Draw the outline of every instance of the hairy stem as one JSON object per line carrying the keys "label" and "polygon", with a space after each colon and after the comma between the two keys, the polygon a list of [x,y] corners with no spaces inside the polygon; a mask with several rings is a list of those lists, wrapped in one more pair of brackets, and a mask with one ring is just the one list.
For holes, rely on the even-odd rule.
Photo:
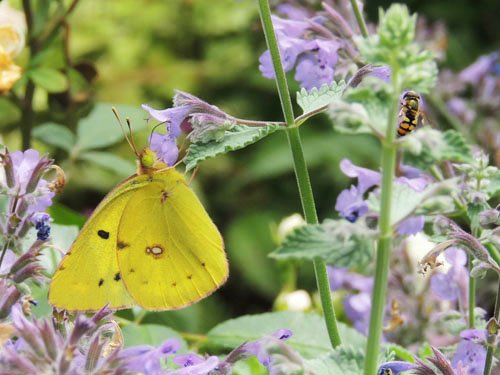
{"label": "hairy stem", "polygon": [[[276,38],[272,23],[270,9],[268,0],[258,0],[259,10],[262,24],[266,40],[271,56],[275,73],[277,87],[286,124],[287,124],[287,135],[293,159],[295,172],[304,214],[307,223],[314,224],[318,223],[318,219],[308,172],[301,141],[299,130],[295,124],[292,104]],[[329,281],[326,268],[326,263],[322,260],[318,259],[314,261],[314,266],[317,283],[328,333],[333,347],[338,346],[341,342],[331,296]]]}
{"label": "hairy stem", "polygon": [[[392,189],[395,173],[397,146],[395,143],[396,131],[395,120],[396,122],[399,106],[399,99],[395,96],[389,114],[385,140],[383,141],[382,170],[381,203],[379,225],[379,237],[376,256],[376,265],[375,276],[372,294],[372,302],[367,346],[364,371],[365,375],[375,375],[377,370],[381,336],[383,327],[383,321],[387,290],[387,285],[389,270],[390,255],[392,246],[392,239],[393,229],[391,223],[391,207]],[[392,79],[394,96],[399,92],[398,77],[398,71],[393,67]]]}

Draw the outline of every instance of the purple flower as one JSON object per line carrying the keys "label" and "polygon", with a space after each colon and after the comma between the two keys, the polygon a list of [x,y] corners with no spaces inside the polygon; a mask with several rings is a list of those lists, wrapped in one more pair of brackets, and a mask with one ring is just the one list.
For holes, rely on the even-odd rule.
{"label": "purple flower", "polygon": [[[381,174],[372,170],[356,166],[349,159],[343,159],[340,164],[341,171],[349,177],[358,179],[358,185],[342,191],[337,198],[335,208],[339,213],[340,216],[351,222],[355,222],[360,217],[368,212],[368,205],[364,199],[364,194],[371,188],[380,184],[381,180]],[[404,166],[409,175],[396,178],[397,183],[404,184],[418,192],[423,191],[429,182],[429,178],[425,176],[418,170],[414,168]],[[400,234],[414,234],[423,230],[424,220],[424,216],[412,216],[399,223],[397,229]]]}
{"label": "purple flower", "polygon": [[[143,109],[149,112],[151,117],[165,124],[166,134],[162,133],[153,133],[150,138],[150,147],[163,162],[170,166],[174,165],[177,160],[179,152],[177,145],[177,138],[181,135],[182,129],[182,125],[189,121],[193,128],[193,133],[206,135],[205,127],[210,127],[211,131],[217,132],[222,127],[226,126],[229,119],[228,115],[216,107],[207,103],[193,95],[180,91],[176,91],[174,98],[174,107],[163,110],[157,110],[145,104],[141,105]],[[194,137],[189,138],[194,142],[199,141]],[[207,125],[202,121],[208,121]]]}
{"label": "purple flower", "polygon": [[486,356],[486,347],[482,344],[485,340],[487,333],[483,330],[469,329],[461,332],[461,338],[454,356],[451,362],[453,367],[457,367],[460,365],[467,368],[467,375],[483,375]]}
{"label": "purple flower", "polygon": [[176,138],[169,134],[163,134],[155,132],[151,134],[150,141],[150,147],[163,162],[169,166],[173,166],[176,162],[178,158],[179,152],[176,141]]}
{"label": "purple flower", "polygon": [[[205,359],[201,358],[201,357],[194,354],[188,354],[188,355],[177,357],[174,360],[175,364],[182,365],[178,362],[183,362],[183,368],[168,372],[168,374],[175,375],[205,375],[210,373],[210,371],[215,370],[218,366],[220,362],[217,356],[211,356]],[[177,359],[183,357],[183,361],[177,361]]]}
{"label": "purple flower", "polygon": [[192,366],[201,363],[205,360],[204,358],[198,355],[193,353],[177,356],[173,359],[174,363],[178,365],[178,366],[185,367]]}
{"label": "purple flower", "polygon": [[493,52],[486,56],[482,56],[475,62],[460,73],[459,77],[461,80],[475,85],[483,78],[488,74],[497,75],[499,74],[498,70],[499,68],[500,52]]}
{"label": "purple flower", "polygon": [[344,307],[347,317],[353,322],[353,326],[360,332],[367,335],[370,315],[371,305],[371,293],[361,293],[347,296],[344,300]]}
{"label": "purple flower", "polygon": [[319,87],[324,84],[331,84],[334,80],[334,67],[338,59],[338,55],[337,53],[340,45],[332,40],[330,41],[316,40],[306,44],[308,51],[299,58],[296,69],[295,79],[301,83],[301,87],[310,90],[314,87]]}
{"label": "purple flower", "polygon": [[49,224],[50,220],[50,216],[47,213],[43,212],[38,212],[34,214],[33,214],[31,218],[31,222],[35,225],[35,229],[37,230],[37,239],[41,241],[43,241],[47,240],[50,236],[50,234],[51,228]]}
{"label": "purple flower", "polygon": [[468,272],[465,266],[467,262],[467,256],[463,250],[456,248],[449,248],[445,253],[445,258],[451,265],[451,267],[446,274],[438,273],[431,276],[431,291],[439,298],[444,300],[453,301],[459,300],[462,306],[466,306],[468,298],[467,294],[468,286]]}
{"label": "purple flower", "polygon": [[161,360],[175,353],[180,347],[180,343],[174,339],[169,339],[156,348],[152,346],[145,345],[127,348],[121,351],[118,357],[123,360],[126,360],[125,368],[129,371],[135,371],[148,374],[158,374],[162,372]]}
{"label": "purple flower", "polygon": [[378,368],[377,375],[398,375],[402,372],[414,369],[416,367],[415,364],[410,363],[401,361],[392,361],[384,363]]}
{"label": "purple flower", "polygon": [[356,290],[354,291],[362,292],[371,293],[373,285],[373,278],[371,277],[364,276],[355,272],[350,272],[344,268],[337,268],[329,267],[327,268],[331,289],[333,291],[341,289]]}
{"label": "purple flower", "polygon": [[368,207],[367,203],[363,200],[363,196],[353,184],[350,189],[346,189],[341,192],[337,198],[335,208],[339,213],[343,217],[347,220],[351,222],[355,222],[361,216],[362,216],[368,212]]}
{"label": "purple flower", "polygon": [[425,222],[425,217],[422,215],[417,215],[415,216],[411,216],[403,220],[398,224],[396,228],[399,234],[404,235],[413,235],[423,230]]}

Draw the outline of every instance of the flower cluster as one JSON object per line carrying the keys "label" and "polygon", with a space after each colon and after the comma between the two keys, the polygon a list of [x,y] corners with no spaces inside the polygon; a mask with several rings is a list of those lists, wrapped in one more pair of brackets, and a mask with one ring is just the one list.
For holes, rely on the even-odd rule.
{"label": "flower cluster", "polygon": [[177,146],[177,139],[181,134],[183,129],[188,129],[190,140],[194,142],[200,142],[205,143],[213,139],[219,138],[229,126],[233,123],[232,118],[215,106],[211,105],[188,93],[177,90],[174,99],[174,107],[163,110],[157,110],[145,104],[142,105],[143,109],[149,112],[150,117],[165,124],[165,133],[153,132],[149,142],[151,148],[163,162],[170,166],[175,164],[179,155],[179,150]]}
{"label": "flower cluster", "polygon": [[[337,1],[335,8],[323,2],[323,12],[312,16],[306,11],[298,7],[286,6],[277,7],[279,11],[290,19],[273,16],[273,22],[285,71],[295,70],[295,79],[300,82],[301,87],[309,90],[315,87],[319,87],[323,84],[330,84],[338,74],[344,75],[355,67],[351,62],[358,60],[358,53],[353,42],[353,36],[358,33],[352,10],[346,1]],[[260,65],[259,67],[264,77],[274,80],[274,70],[271,59],[270,52],[266,51],[259,58]]]}

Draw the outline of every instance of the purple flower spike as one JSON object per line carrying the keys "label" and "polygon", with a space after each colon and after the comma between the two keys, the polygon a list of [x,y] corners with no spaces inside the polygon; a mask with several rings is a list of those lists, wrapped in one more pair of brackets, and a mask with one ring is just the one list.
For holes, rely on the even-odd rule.
{"label": "purple flower spike", "polygon": [[211,356],[206,359],[193,365],[188,365],[183,368],[168,372],[168,374],[173,375],[206,375],[210,373],[210,371],[215,370],[219,364],[219,360],[217,356]]}
{"label": "purple flower spike", "polygon": [[324,84],[330,84],[334,79],[334,67],[338,59],[338,55],[337,52],[340,47],[340,45],[334,41],[315,40],[306,44],[307,49],[311,51],[300,57],[296,70],[295,79],[300,82],[302,87],[310,91],[314,87],[318,88]]}
{"label": "purple flower spike", "polygon": [[152,133],[150,139],[150,146],[151,150],[155,152],[159,159],[169,166],[173,166],[176,162],[178,158],[179,152],[176,141],[174,137],[168,134]]}
{"label": "purple flower spike", "polygon": [[384,363],[378,368],[377,375],[397,375],[405,371],[411,370],[416,368],[416,365],[411,363],[400,361],[392,361]]}
{"label": "purple flower spike", "polygon": [[35,229],[37,230],[37,239],[41,241],[43,241],[47,240],[50,236],[51,227],[50,226],[50,217],[47,213],[43,212],[38,212],[34,214],[33,214],[31,218],[31,222],[35,225]]}
{"label": "purple flower spike", "polygon": [[412,216],[400,222],[397,226],[397,230],[399,234],[406,235],[413,235],[423,230],[425,222],[425,217],[422,215],[418,215],[416,216]]}
{"label": "purple flower spike", "polygon": [[368,293],[358,293],[360,294],[351,295],[347,296],[344,301],[344,306],[346,314],[351,321],[353,322],[353,326],[360,332],[367,335],[368,331],[368,327],[370,315],[371,305],[371,295]]}
{"label": "purple flower spike", "polygon": [[351,188],[343,190],[339,195],[336,202],[335,208],[339,213],[343,217],[347,220],[351,222],[355,222],[360,216],[362,216],[368,212],[368,205],[363,199],[362,195],[355,186],[351,186]]}

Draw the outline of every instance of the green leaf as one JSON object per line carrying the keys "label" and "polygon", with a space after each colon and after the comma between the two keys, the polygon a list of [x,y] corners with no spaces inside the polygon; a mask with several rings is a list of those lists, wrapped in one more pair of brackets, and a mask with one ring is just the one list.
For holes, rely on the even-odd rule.
{"label": "green leaf", "polygon": [[[281,328],[286,328],[292,330],[293,336],[286,342],[293,348],[306,358],[311,358],[316,357],[320,354],[329,352],[331,349],[331,344],[328,336],[323,318],[319,315],[312,313],[303,313],[287,311],[244,316],[224,322],[220,324],[208,332],[208,338],[207,345],[214,347],[228,349],[233,349],[245,342],[254,341],[266,335],[269,335]],[[355,347],[364,348],[366,341],[365,337],[353,329],[340,322],[339,327],[340,335],[346,343],[348,342]]]}
{"label": "green leaf", "polygon": [[424,170],[439,162],[443,161],[462,162],[464,163],[472,161],[472,156],[470,148],[462,134],[454,130],[448,130],[443,133],[432,128],[424,126],[412,135],[406,137],[403,146],[405,156],[404,163]]}
{"label": "green leaf", "polygon": [[58,147],[70,153],[73,148],[75,144],[75,135],[66,127],[62,125],[54,123],[44,123],[34,128],[32,135],[36,138],[49,145],[53,146]]}
{"label": "green leaf", "polygon": [[49,213],[54,223],[68,225],[74,225],[80,228],[83,226],[86,220],[86,217],[80,213],[69,208],[57,202],[49,208]]}
{"label": "green leaf", "polygon": [[414,363],[415,359],[414,354],[405,348],[399,345],[395,344],[391,344],[387,346],[387,350],[393,352],[398,359],[407,362]]}
{"label": "green leaf", "polygon": [[296,229],[288,236],[280,247],[273,252],[270,256],[277,259],[313,260],[316,258],[324,259],[327,263],[340,267],[361,266],[370,262],[372,258],[373,249],[372,246],[373,240],[371,231],[358,225],[342,220],[328,220],[321,224],[303,226]]}
{"label": "green leaf", "polygon": [[363,369],[364,353],[362,347],[355,347],[352,345],[342,345],[334,349],[332,353],[311,360],[307,360],[305,363],[306,368],[311,371],[316,375],[345,375],[347,374],[352,375],[363,374]]}
{"label": "green leaf", "polygon": [[133,323],[123,326],[122,331],[124,338],[124,345],[127,347],[138,345],[148,345],[157,346],[169,339],[177,339],[181,344],[181,350],[185,350],[187,346],[184,340],[177,332],[170,328],[165,326],[152,324],[144,324],[138,325]]}
{"label": "green leaf", "polygon": [[64,74],[57,70],[52,68],[46,67],[38,67],[32,69],[27,72],[35,84],[50,93],[56,93],[65,91],[68,87],[68,82],[67,78]]}
{"label": "green leaf", "polygon": [[300,92],[297,92],[297,102],[302,109],[306,117],[308,113],[317,111],[324,107],[324,109],[335,100],[341,97],[341,96],[347,84],[343,81],[339,81],[338,83],[334,81],[330,85],[324,84],[319,88],[314,88],[308,92],[306,89],[302,88]]}
{"label": "green leaf", "polygon": [[279,129],[281,127],[277,125],[269,125],[261,127],[253,127],[241,125],[235,125],[226,131],[222,139],[219,142],[213,141],[203,144],[199,143],[193,143],[189,146],[187,154],[184,160],[186,167],[186,171],[193,169],[196,165],[202,161],[216,156],[243,148],[263,138]]}
{"label": "green leaf", "polygon": [[128,176],[134,174],[134,165],[130,162],[114,154],[106,152],[92,151],[88,151],[80,154],[79,159],[91,162],[101,167],[114,172],[122,176]]}
{"label": "green leaf", "polygon": [[123,139],[123,134],[112,111],[112,107],[115,107],[123,120],[128,117],[131,122],[133,131],[144,129],[147,125],[145,120],[147,116],[146,112],[140,108],[126,105],[119,105],[108,103],[97,103],[90,115],[78,122],[77,133],[77,147],[80,149],[90,149],[106,147],[116,143]]}

